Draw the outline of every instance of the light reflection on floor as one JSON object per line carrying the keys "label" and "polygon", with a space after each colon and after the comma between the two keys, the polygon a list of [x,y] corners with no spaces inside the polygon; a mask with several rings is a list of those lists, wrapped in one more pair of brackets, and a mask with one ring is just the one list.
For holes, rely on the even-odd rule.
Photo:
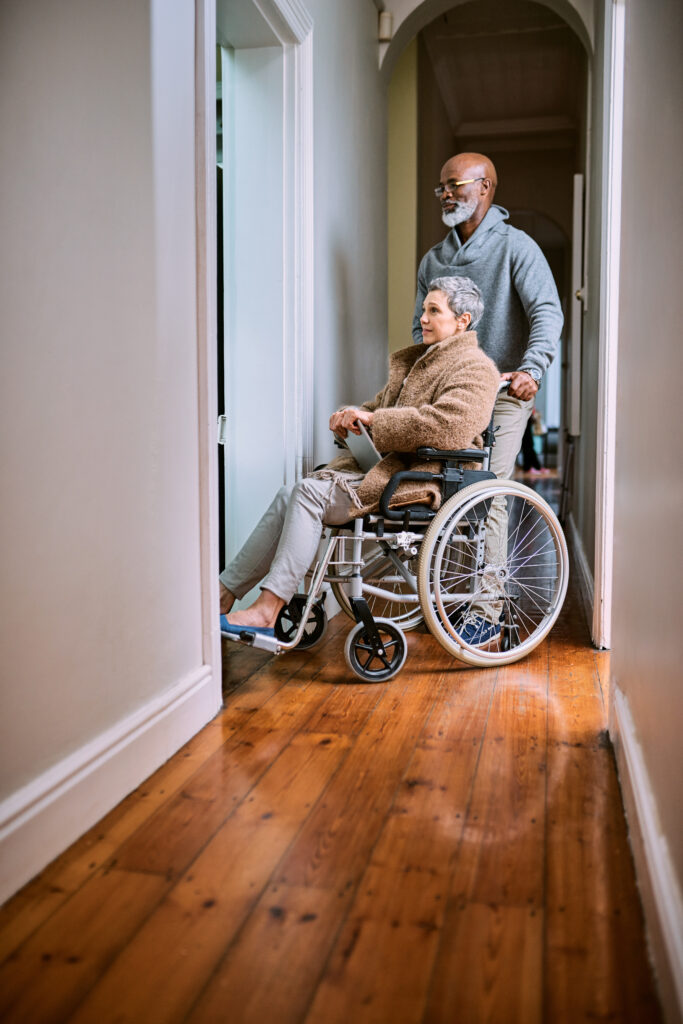
{"label": "light reflection on floor", "polygon": [[543,497],[557,515],[559,507],[562,482],[557,470],[553,469],[539,473],[524,472],[520,467],[515,468],[514,479],[533,489]]}

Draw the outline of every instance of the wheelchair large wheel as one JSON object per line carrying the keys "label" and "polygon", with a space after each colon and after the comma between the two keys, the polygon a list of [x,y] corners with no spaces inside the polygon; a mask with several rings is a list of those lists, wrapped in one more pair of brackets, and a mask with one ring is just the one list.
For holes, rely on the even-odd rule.
{"label": "wheelchair large wheel", "polygon": [[[377,587],[401,597],[406,594],[406,598],[417,596],[380,544],[373,541],[364,541],[362,550],[363,564],[362,575],[364,584]],[[424,617],[418,601],[412,600],[388,600],[365,590],[363,595],[374,617],[392,621],[404,631],[410,631],[422,623]],[[330,576],[338,576],[338,580],[331,583],[331,589],[343,612],[351,619],[355,619],[349,600],[347,581],[351,571],[348,567],[330,565],[328,572]],[[417,568],[417,556],[402,560],[408,572],[416,578]]]}
{"label": "wheelchair large wheel", "polygon": [[374,619],[382,644],[381,652],[376,649],[367,633],[365,623],[359,623],[350,631],[345,644],[345,658],[350,669],[362,680],[372,682],[384,682],[394,677],[400,670],[405,662],[407,654],[407,645],[403,631],[390,620]]}
{"label": "wheelchair large wheel", "polygon": [[557,517],[545,500],[530,488],[511,480],[492,480],[469,485],[446,502],[430,524],[421,547],[418,571],[418,582],[421,604],[429,630],[449,653],[473,666],[508,665],[528,654],[547,636],[561,610],[568,583],[568,556],[566,542]]}

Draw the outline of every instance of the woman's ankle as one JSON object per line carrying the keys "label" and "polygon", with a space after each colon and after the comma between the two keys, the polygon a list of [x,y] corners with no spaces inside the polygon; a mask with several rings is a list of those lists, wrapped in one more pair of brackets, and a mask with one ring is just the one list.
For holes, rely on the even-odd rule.
{"label": "woman's ankle", "polygon": [[227,614],[232,608],[236,600],[235,596],[223,583],[219,581],[219,605],[221,614]]}
{"label": "woman's ankle", "polygon": [[267,625],[274,626],[276,620],[281,610],[285,606],[285,601],[279,597],[273,592],[267,589],[261,589],[259,596],[251,607],[267,621]]}

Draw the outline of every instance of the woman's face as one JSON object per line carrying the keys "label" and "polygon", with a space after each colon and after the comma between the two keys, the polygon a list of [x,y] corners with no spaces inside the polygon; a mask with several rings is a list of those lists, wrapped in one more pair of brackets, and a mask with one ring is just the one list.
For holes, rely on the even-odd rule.
{"label": "woman's face", "polygon": [[437,289],[428,293],[423,303],[423,313],[420,319],[424,344],[429,345],[442,341],[456,334],[465,332],[469,325],[467,315],[458,319],[449,307],[445,294]]}

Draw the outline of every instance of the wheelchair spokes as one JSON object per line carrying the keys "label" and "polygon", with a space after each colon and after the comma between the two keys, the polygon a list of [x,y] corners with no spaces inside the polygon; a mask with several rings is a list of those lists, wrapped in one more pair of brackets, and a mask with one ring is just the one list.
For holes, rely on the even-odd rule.
{"label": "wheelchair spokes", "polygon": [[398,673],[406,660],[407,646],[403,632],[392,622],[377,617],[374,621],[376,629],[374,637],[364,622],[359,622],[348,635],[345,646],[345,655],[347,663],[354,673],[362,679],[372,682],[387,681]]}
{"label": "wheelchair spokes", "polygon": [[[553,512],[541,497],[523,485],[501,480],[487,485],[475,485],[459,494],[460,501],[438,513],[429,529],[422,548],[419,573],[422,601],[428,625],[444,648],[472,664],[507,663],[527,654],[545,637],[559,613],[567,589],[568,559],[563,533]],[[475,520],[483,525],[473,532],[464,528]]]}
{"label": "wheelchair spokes", "polygon": [[[374,616],[392,621],[406,631],[416,628],[423,620],[417,592],[417,558],[409,552],[400,554],[390,548],[387,542],[373,537],[363,542],[361,575],[362,581],[362,592]],[[330,564],[328,578],[331,583],[333,593],[343,612],[350,618],[354,618],[350,601],[351,591],[351,577],[355,567],[353,563],[345,561],[345,554],[353,539],[339,534],[337,556]]]}

